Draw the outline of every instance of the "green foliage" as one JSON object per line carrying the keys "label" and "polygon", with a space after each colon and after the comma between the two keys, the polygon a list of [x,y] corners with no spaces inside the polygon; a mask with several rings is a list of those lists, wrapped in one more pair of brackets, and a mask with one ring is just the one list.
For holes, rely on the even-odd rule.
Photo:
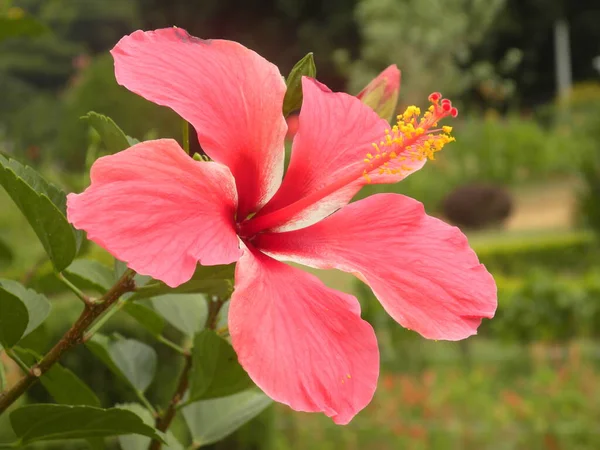
{"label": "green foliage", "polygon": [[20,8],[11,8],[6,16],[0,16],[0,41],[5,39],[26,36],[36,36],[48,32],[48,28],[34,18],[25,14]]}
{"label": "green foliage", "polygon": [[[322,450],[349,449],[387,450],[408,449],[455,450],[561,449],[596,450],[600,445],[600,437],[594,428],[600,414],[600,394],[596,388],[600,380],[597,364],[598,346],[596,342],[575,342],[568,345],[544,344],[521,346],[494,343],[474,336],[465,343],[436,342],[421,340],[411,343],[413,352],[403,362],[402,371],[382,370],[373,402],[340,432],[340,428],[324,417],[297,414],[278,404],[274,412],[276,433],[273,448],[280,450]],[[423,363],[411,370],[406,367],[419,359]],[[468,357],[460,350],[468,347]]]}
{"label": "green foliage", "polygon": [[0,293],[8,293],[18,298],[26,307],[28,318],[27,325],[22,335],[24,337],[39,327],[49,315],[51,309],[51,305],[46,297],[38,293],[31,289],[28,289],[21,284],[13,280],[4,279],[0,279]]}
{"label": "green foliage", "polygon": [[4,241],[0,240],[0,268],[2,268],[8,266],[14,259],[14,255],[12,250],[11,249]]}
{"label": "green foliage", "polygon": [[105,146],[108,154],[113,154],[126,149],[133,144],[133,139],[128,137],[115,123],[111,118],[91,111],[81,118],[87,120],[90,125],[96,130]]}
{"label": "green foliage", "polygon": [[137,391],[144,392],[153,380],[156,371],[157,361],[157,355],[153,348],[141,342],[131,339],[120,339],[110,345],[108,351],[112,360],[126,378]]}
{"label": "green foliage", "polygon": [[441,91],[448,95],[458,95],[481,81],[494,79],[500,87],[509,90],[507,83],[495,74],[492,65],[485,61],[473,64],[473,49],[480,43],[504,4],[504,0],[489,1],[485,0],[408,0],[404,1],[390,0],[359,0],[356,7],[355,15],[363,40],[359,60],[352,62],[347,52],[339,52],[337,56],[341,65],[349,75],[351,91],[356,93],[364,86],[381,70],[390,64],[397,63],[403,74],[401,97],[402,101],[411,104],[425,100],[432,91]]}
{"label": "green foliage", "polygon": [[[69,369],[59,364],[56,364],[40,378],[42,384],[58,404],[73,405],[83,405],[87,406],[100,407],[100,402],[98,398],[90,388],[78,377]],[[32,350],[17,348],[14,350],[28,365],[32,365],[40,361],[42,357]]]}
{"label": "green foliage", "polygon": [[560,233],[532,235],[511,239],[472,241],[473,245],[480,260],[491,273],[517,276],[528,272],[533,268],[542,268],[550,272],[559,273],[569,272],[580,273],[585,271],[590,267],[600,265],[600,245],[592,233],[585,232],[574,232],[570,233]]}
{"label": "green foliage", "polygon": [[519,342],[530,342],[538,340],[565,341],[576,338],[598,338],[600,327],[600,271],[596,269],[582,275],[570,277],[557,277],[555,273],[541,270],[530,271],[523,279],[506,279],[496,276],[499,292],[499,307],[495,318],[482,326],[480,333],[491,337]]}
{"label": "green foliage", "polygon": [[455,133],[459,136],[456,143],[448,147],[447,161],[453,168],[455,172],[450,175],[455,179],[461,179],[465,181],[482,181],[512,184],[562,174],[574,173],[576,168],[575,158],[579,150],[578,142],[556,130],[547,130],[533,120],[526,120],[522,117],[510,116],[503,118],[489,114],[484,120],[472,117],[457,124]]}
{"label": "green foliage", "polygon": [[0,343],[4,348],[9,348],[16,344],[22,337],[27,327],[29,319],[27,309],[24,303],[16,296],[4,289],[0,289]]}
{"label": "green foliage", "polygon": [[131,385],[136,392],[144,392],[153,380],[156,371],[157,361],[157,357],[155,351],[149,346],[141,342],[130,339],[119,339],[112,341],[107,337],[100,335],[96,335],[86,345],[100,360],[104,362],[113,373]]}
{"label": "green foliage", "polygon": [[[119,436],[118,440],[120,445],[123,450],[147,450],[151,441],[148,437],[141,435],[133,435],[127,435]],[[128,410],[136,414],[143,420],[146,425],[150,426],[154,426],[154,419],[149,411],[141,405],[136,403],[129,403],[127,404],[118,404],[119,408]],[[183,450],[183,446],[181,444],[175,437],[172,432],[168,432],[165,436],[165,443],[162,448],[173,450]]]}
{"label": "green foliage", "polygon": [[235,431],[245,423],[254,418],[272,403],[271,399],[258,390],[250,389],[230,396],[195,402],[184,407],[182,412],[191,433],[194,442],[198,447],[208,445],[219,441]]}
{"label": "green foliage", "polygon": [[64,192],[55,186],[49,183],[30,167],[24,166],[14,160],[6,158],[0,155],[0,183],[27,219],[40,240],[57,271],[61,271],[69,265],[76,255],[81,241],[81,233],[75,231],[66,218],[66,196]]}
{"label": "green foliage", "polygon": [[313,53],[309,53],[295,64],[290,72],[286,80],[286,91],[283,103],[283,114],[285,118],[292,112],[301,108],[303,98],[302,85],[302,77],[305,76],[315,78],[316,76],[316,67],[314,62]]}
{"label": "green foliage", "polygon": [[125,305],[123,309],[126,313],[132,317],[141,325],[146,329],[154,336],[160,336],[164,330],[165,322],[161,315],[160,315],[152,309],[142,304],[132,302],[128,301]]}
{"label": "green foliage", "polygon": [[107,292],[116,280],[114,279],[112,270],[97,261],[84,259],[77,259],[70,264],[64,271],[64,275],[79,288],[84,289],[90,289],[102,293]]}
{"label": "green foliage", "polygon": [[600,147],[598,143],[600,138],[600,83],[588,83],[575,86],[569,97],[560,99],[557,108],[558,120],[562,121],[562,126],[567,128],[566,134],[570,136],[583,136],[587,138],[584,147],[577,156],[578,170],[584,183],[579,193],[578,203],[579,213],[584,223],[592,228],[596,233],[600,235],[600,183]]}
{"label": "green foliage", "polygon": [[156,297],[151,300],[154,310],[171,325],[189,337],[193,337],[197,333],[204,329],[208,315],[207,298],[201,294],[169,294]]}
{"label": "green foliage", "polygon": [[[103,115],[110,116],[110,120],[117,124],[129,135],[143,138],[151,131],[162,137],[180,137],[180,120],[176,114],[170,110],[151,103],[117,85],[114,76],[114,65],[110,55],[104,55],[92,61],[88,67],[82,71],[78,80],[64,95],[64,118],[59,126],[57,138],[53,146],[55,158],[70,169],[80,169],[84,166],[86,149],[88,142],[88,124],[78,119],[92,110]],[[124,141],[115,148],[114,140],[103,143],[108,148],[114,149],[124,145]],[[100,120],[96,115],[91,125],[100,127]],[[105,126],[112,126],[106,122],[102,127],[104,131],[100,133],[103,138],[107,137]],[[97,92],[103,92],[100,97]]]}
{"label": "green foliage", "polygon": [[237,356],[229,343],[210,330],[204,330],[195,336],[192,357],[192,370],[190,378],[190,397],[188,401],[191,402],[202,399],[208,399],[222,397],[237,393],[252,386],[252,382],[237,360]]}
{"label": "green foliage", "polygon": [[153,428],[144,424],[142,420],[135,414],[129,411],[117,408],[103,409],[86,406],[76,406],[41,404],[25,406],[15,410],[10,415],[11,424],[19,440],[23,444],[44,440],[59,440],[114,436],[134,433],[150,437],[154,439],[163,440]]}
{"label": "green foliage", "polygon": [[161,282],[156,281],[152,281],[137,290],[131,300],[137,300],[147,298],[160,296],[165,294],[174,293],[180,294],[187,293],[201,293],[209,295],[214,295],[227,299],[232,291],[232,282],[235,265],[212,266],[198,266],[191,280],[181,285],[174,289]]}

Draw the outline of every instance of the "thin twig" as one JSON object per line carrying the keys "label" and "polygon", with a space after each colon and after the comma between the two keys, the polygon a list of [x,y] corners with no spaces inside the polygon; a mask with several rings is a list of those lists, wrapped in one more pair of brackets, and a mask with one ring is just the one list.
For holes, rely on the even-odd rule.
{"label": "thin twig", "polygon": [[3,390],[7,388],[8,384],[6,373],[3,361],[2,360],[2,352],[0,352],[0,389]]}
{"label": "thin twig", "polygon": [[[182,400],[188,388],[189,382],[189,377],[192,367],[192,358],[189,351],[184,350],[185,364],[179,379],[177,388],[165,412],[156,419],[155,426],[160,432],[166,432],[175,416]],[[219,313],[225,302],[224,300],[217,298],[209,302],[209,310],[206,327],[213,330],[216,328],[217,318]],[[147,450],[161,450],[162,446],[162,442],[157,440],[152,440]]]}
{"label": "thin twig", "polygon": [[206,327],[212,330],[216,329],[218,315],[225,302],[226,301],[219,298],[213,300],[209,300],[208,307],[209,310],[206,325]]}
{"label": "thin twig", "polygon": [[[181,401],[189,385],[189,376],[192,366],[192,361],[191,354],[188,352],[185,356],[185,364],[181,373],[176,391],[172,398],[166,411],[156,419],[155,428],[162,432],[166,432],[170,426],[176,414],[178,405]],[[147,450],[160,450],[162,447],[162,442],[158,440],[152,440]]]}
{"label": "thin twig", "polygon": [[6,354],[26,373],[30,371],[30,367],[11,349],[5,349]]}
{"label": "thin twig", "polygon": [[189,353],[187,350],[161,335],[157,335],[156,338],[159,342],[169,347],[178,353],[184,356],[185,356]]}
{"label": "thin twig", "polygon": [[135,286],[133,279],[135,272],[127,270],[109,291],[101,297],[100,301],[86,306],[77,320],[54,347],[36,364],[32,366],[28,372],[11,388],[0,393],[0,415],[33,385],[45,373],[59,360],[64,353],[83,342],[83,336],[85,332],[92,323],[109,308],[114,305],[123,294],[134,290]]}
{"label": "thin twig", "polygon": [[83,301],[85,305],[90,306],[94,304],[94,300],[88,296],[84,293],[71,282],[61,273],[57,273],[57,277],[81,300]]}
{"label": "thin twig", "polygon": [[44,265],[47,260],[47,256],[44,254],[43,256],[38,258],[38,259],[30,269],[26,271],[21,280],[21,285],[28,286],[31,281],[37,273],[38,270]]}

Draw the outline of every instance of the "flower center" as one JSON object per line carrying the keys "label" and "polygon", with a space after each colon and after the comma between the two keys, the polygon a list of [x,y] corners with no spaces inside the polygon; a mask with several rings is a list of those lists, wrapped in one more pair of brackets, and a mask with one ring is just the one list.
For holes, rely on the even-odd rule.
{"label": "flower center", "polygon": [[304,210],[340,189],[362,178],[368,183],[372,183],[372,177],[379,175],[397,175],[401,177],[415,169],[410,165],[425,159],[434,159],[435,153],[441,150],[446,144],[455,140],[450,134],[453,128],[446,126],[438,128],[438,121],[448,116],[457,117],[458,111],[447,98],[443,100],[440,93],[434,93],[429,96],[431,105],[421,118],[420,108],[410,105],[403,114],[397,116],[397,123],[390,129],[386,129],[382,140],[378,143],[373,143],[374,151],[367,154],[363,162],[367,165],[358,164],[344,176],[299,200],[271,213],[249,219],[239,224],[239,233],[241,237],[251,237],[265,230],[272,229],[285,224]]}

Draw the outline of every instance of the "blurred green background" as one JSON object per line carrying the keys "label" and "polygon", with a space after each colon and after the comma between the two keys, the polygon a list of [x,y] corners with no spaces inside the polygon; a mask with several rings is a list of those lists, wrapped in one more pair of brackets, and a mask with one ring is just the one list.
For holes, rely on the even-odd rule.
{"label": "blurred green background", "polygon": [[[401,328],[387,316],[367,288],[349,276],[327,271],[317,272],[328,285],[357,295],[363,306],[363,316],[376,327],[382,354],[382,373],[374,402],[348,426],[338,427],[325,417],[293,412],[277,404],[216,448],[269,450],[330,449],[600,449],[600,175],[600,5],[594,0],[209,0],[0,0],[0,150],[34,167],[68,190],[78,191],[85,187],[88,149],[97,149],[99,140],[80,117],[91,110],[111,116],[128,135],[139,138],[180,137],[181,123],[175,114],[133,95],[115,83],[109,50],[126,32],[176,25],[197,36],[238,40],[278,64],[284,74],[306,53],[314,50],[319,79],[334,89],[356,93],[382,69],[394,62],[402,69],[401,107],[413,103],[423,105],[429,92],[439,90],[461,107],[454,134],[458,139],[417,174],[394,186],[368,186],[360,195],[384,191],[400,192],[422,201],[429,213],[463,226],[479,256],[495,277],[500,291],[497,318],[483,323],[479,335],[459,343],[431,342]],[[51,268],[37,263],[44,254],[32,231],[4,192],[0,192],[0,276],[21,280],[33,287],[49,282]],[[82,347],[63,361],[100,394],[104,405],[131,400],[129,393]],[[41,352],[55,342],[78,312],[78,305],[55,284],[51,321],[30,338]],[[158,347],[161,371],[149,394],[156,401],[165,400],[170,391],[171,354]],[[118,315],[111,330],[152,343],[132,321]],[[17,37],[6,32],[20,20],[28,21]],[[49,398],[39,385],[29,395],[40,402]],[[96,248],[90,250],[100,261],[110,261],[107,254]],[[7,424],[0,420],[0,443],[8,433]]]}

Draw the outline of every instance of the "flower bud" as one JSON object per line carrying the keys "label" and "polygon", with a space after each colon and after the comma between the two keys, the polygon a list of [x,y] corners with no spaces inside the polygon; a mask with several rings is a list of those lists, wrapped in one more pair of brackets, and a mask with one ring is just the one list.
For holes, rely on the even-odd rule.
{"label": "flower bud", "polygon": [[382,118],[389,120],[393,117],[395,110],[397,104],[400,86],[400,72],[396,65],[390,65],[368,84],[357,96],[361,101],[369,106]]}

